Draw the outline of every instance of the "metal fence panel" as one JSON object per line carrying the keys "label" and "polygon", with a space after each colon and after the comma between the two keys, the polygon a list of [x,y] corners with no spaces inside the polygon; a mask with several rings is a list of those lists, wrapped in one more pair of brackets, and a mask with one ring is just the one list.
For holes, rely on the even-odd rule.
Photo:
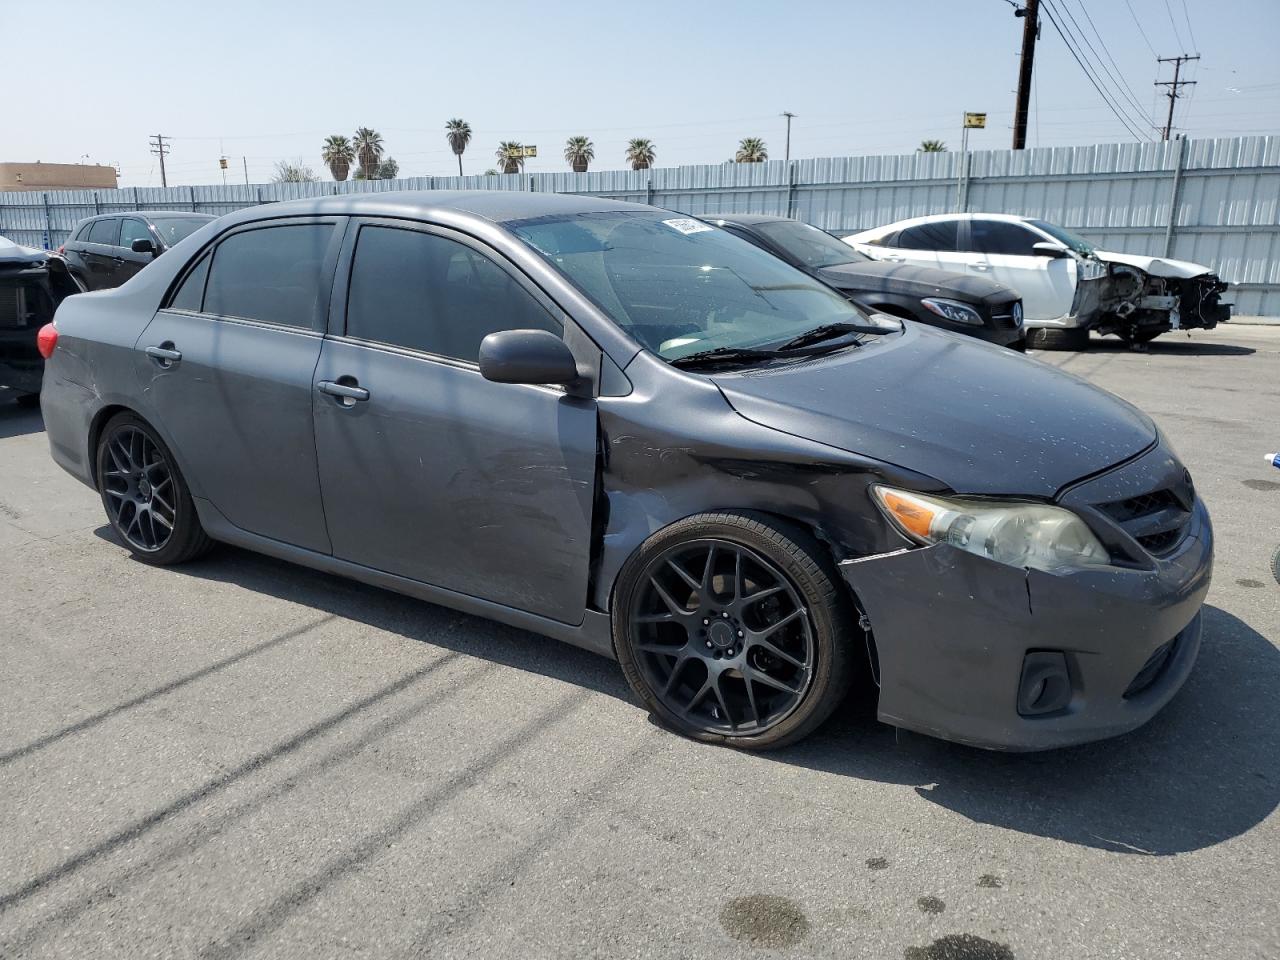
{"label": "metal fence panel", "polygon": [[366,181],[0,193],[0,233],[19,243],[52,249],[62,243],[79,220],[96,214],[137,210],[195,211],[219,215],[257,204],[298,198],[398,190],[492,190],[560,192],[648,203],[690,214],[765,213],[796,217],[842,235],[910,217],[958,209],[1038,216],[1074,230],[1105,249],[1155,255],[1166,255],[1207,264],[1232,284],[1237,314],[1280,315],[1280,135],[1183,141],[1115,144],[1008,151],[849,157],[633,170],[409,178],[392,181]]}

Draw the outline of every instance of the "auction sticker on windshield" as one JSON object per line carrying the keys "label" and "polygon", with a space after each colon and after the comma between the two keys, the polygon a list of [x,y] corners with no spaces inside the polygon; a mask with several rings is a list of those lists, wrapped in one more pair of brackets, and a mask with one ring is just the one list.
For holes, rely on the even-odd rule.
{"label": "auction sticker on windshield", "polygon": [[715,229],[709,225],[692,218],[676,218],[662,221],[662,223],[686,235],[699,233]]}

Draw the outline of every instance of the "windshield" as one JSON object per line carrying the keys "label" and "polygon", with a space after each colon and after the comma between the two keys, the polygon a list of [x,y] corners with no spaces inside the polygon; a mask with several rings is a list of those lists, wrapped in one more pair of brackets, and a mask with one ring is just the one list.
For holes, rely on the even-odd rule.
{"label": "windshield", "polygon": [[551,263],[642,345],[668,360],[719,348],[747,349],[783,342],[822,325],[868,322],[846,299],[762,249],[701,221],[661,211],[640,210],[557,215],[510,222],[505,225]]}
{"label": "windshield", "polygon": [[869,259],[838,239],[815,227],[799,221],[775,221],[754,224],[754,229],[771,241],[797,261],[815,269]]}
{"label": "windshield", "polygon": [[211,221],[202,218],[152,218],[152,223],[166,246],[171,247]]}
{"label": "windshield", "polygon": [[1047,233],[1076,253],[1085,256],[1092,256],[1097,248],[1083,238],[1059,226],[1040,220],[1030,219],[1028,223]]}

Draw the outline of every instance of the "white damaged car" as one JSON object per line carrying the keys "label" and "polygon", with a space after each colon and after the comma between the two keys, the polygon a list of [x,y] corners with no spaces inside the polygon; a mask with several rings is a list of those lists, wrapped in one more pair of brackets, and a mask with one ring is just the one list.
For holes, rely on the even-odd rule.
{"label": "white damaged car", "polygon": [[845,237],[845,242],[874,259],[983,275],[1013,288],[1022,295],[1029,346],[1054,349],[1081,349],[1087,344],[1089,330],[1116,335],[1132,344],[1145,343],[1173,329],[1212,328],[1229,317],[1231,305],[1220,300],[1228,285],[1206,266],[1177,260],[1103,251],[1066,229],[1039,219],[1000,214],[949,214],[908,219]]}

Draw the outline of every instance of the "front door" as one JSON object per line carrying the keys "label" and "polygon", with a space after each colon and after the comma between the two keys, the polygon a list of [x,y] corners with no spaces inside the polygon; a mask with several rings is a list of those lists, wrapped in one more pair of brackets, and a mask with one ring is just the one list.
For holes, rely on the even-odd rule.
{"label": "front door", "polygon": [[512,266],[465,236],[394,221],[365,222],[346,245],[333,302],[346,304],[345,325],[335,310],[335,338],[325,341],[315,376],[315,437],[325,512],[335,557],[570,624],[582,621],[587,591],[596,457],[596,403],[551,386],[500,384],[483,379],[477,365],[480,340],[497,330],[537,328],[563,333],[563,319],[552,303]]}
{"label": "front door", "polygon": [[322,342],[322,319],[327,313],[329,287],[340,242],[340,223],[329,219],[252,226],[229,234],[189,270],[171,299],[153,319],[137,342],[135,366],[155,413],[196,496],[207,500],[236,527],[254,534],[315,551],[329,553],[312,431],[312,384]]}
{"label": "front door", "polygon": [[140,239],[150,241],[153,245],[157,243],[147,224],[139,218],[126,217],[122,219],[117,251],[119,262],[114,266],[113,287],[122,284],[136,274],[154,258],[155,252],[139,253],[132,250],[133,241]]}
{"label": "front door", "polygon": [[964,244],[969,252],[971,272],[986,276],[1017,291],[1023,300],[1024,320],[1058,320],[1070,313],[1075,291],[1075,261],[1068,257],[1053,258],[1036,254],[1033,245],[1046,239],[1019,223],[975,217],[969,221],[969,235]]}

